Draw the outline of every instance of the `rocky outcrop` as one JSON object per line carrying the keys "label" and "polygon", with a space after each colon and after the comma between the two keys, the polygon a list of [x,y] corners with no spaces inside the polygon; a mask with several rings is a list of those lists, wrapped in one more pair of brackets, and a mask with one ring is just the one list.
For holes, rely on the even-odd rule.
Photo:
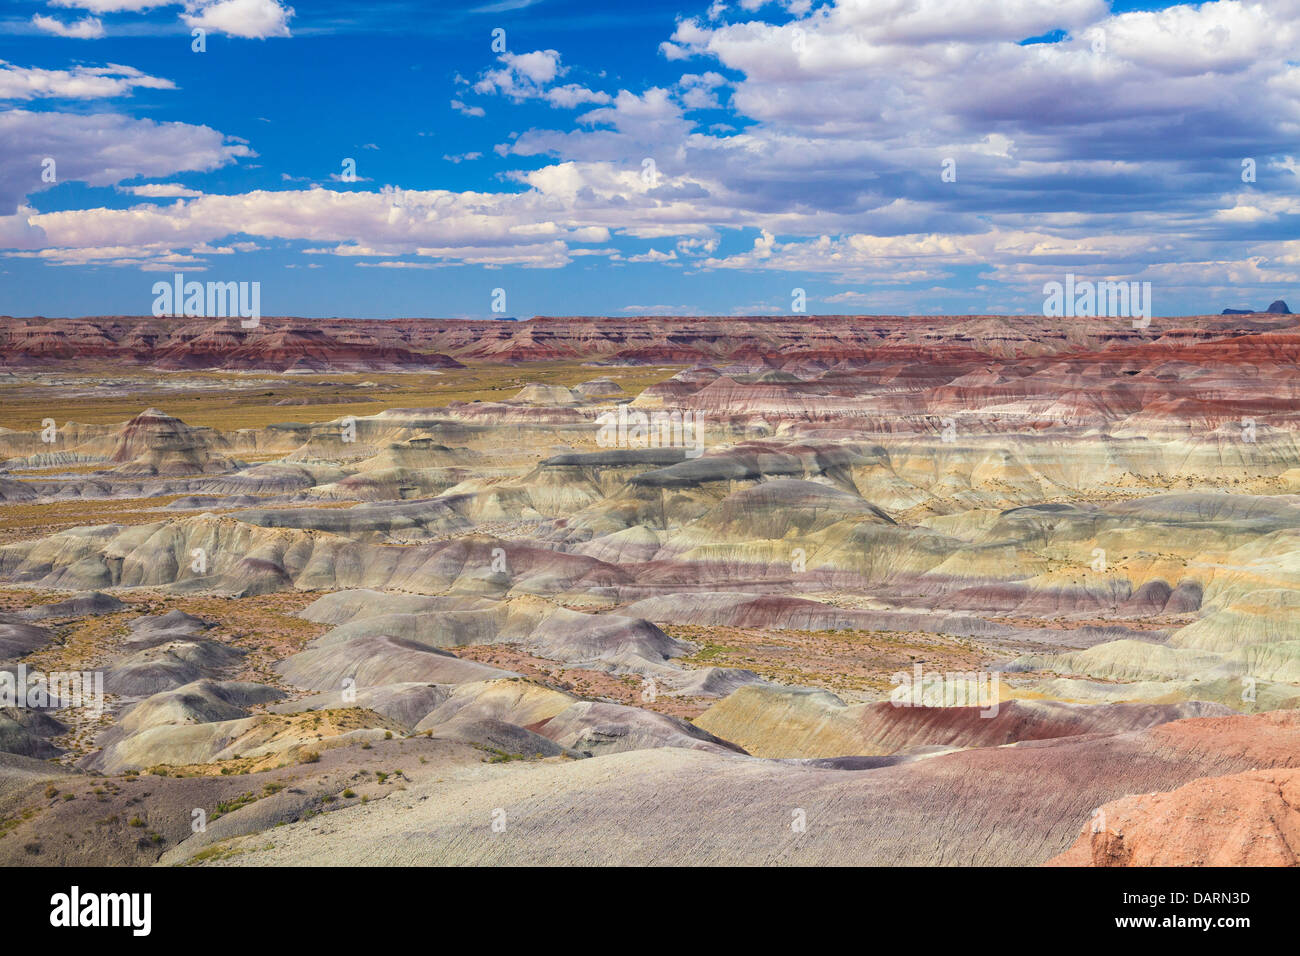
{"label": "rocky outcrop", "polygon": [[1098,807],[1072,847],[1046,864],[1053,866],[1201,866],[1224,867],[1255,866],[1295,866],[1300,864],[1300,769],[1274,769],[1196,779],[1170,792],[1127,796]]}

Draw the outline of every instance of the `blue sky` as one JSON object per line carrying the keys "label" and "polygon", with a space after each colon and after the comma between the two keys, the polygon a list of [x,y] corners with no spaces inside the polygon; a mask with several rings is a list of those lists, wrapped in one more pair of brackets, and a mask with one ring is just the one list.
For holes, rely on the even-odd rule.
{"label": "blue sky", "polygon": [[[1071,0],[748,0],[621,4],[552,0],[450,4],[197,0],[56,0],[7,3],[0,38],[0,315],[147,314],[159,274],[261,282],[264,314],[490,317],[493,289],[506,290],[507,314],[784,313],[801,287],[811,313],[1036,313],[1045,281],[1077,276],[1152,281],[1155,314],[1189,314],[1299,298],[1300,70],[1294,61],[1300,0],[1184,5]],[[192,29],[205,30],[206,51],[192,52]]]}

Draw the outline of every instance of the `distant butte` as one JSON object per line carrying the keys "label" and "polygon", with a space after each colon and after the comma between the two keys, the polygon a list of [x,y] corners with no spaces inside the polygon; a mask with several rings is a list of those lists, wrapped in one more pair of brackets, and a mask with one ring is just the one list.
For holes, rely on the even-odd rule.
{"label": "distant butte", "polygon": [[[1282,299],[1278,299],[1271,303],[1263,314],[1292,314],[1286,302]],[[1226,315],[1242,315],[1257,314],[1253,310],[1243,309],[1235,309],[1225,308],[1221,314]]]}

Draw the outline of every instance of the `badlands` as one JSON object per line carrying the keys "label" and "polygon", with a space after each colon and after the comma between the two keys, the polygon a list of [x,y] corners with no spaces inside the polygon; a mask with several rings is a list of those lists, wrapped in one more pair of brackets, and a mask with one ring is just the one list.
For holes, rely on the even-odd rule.
{"label": "badlands", "polygon": [[[539,318],[516,322],[267,319],[251,330],[230,319],[0,319],[0,796],[0,861],[17,865],[532,864],[1295,865],[1300,846],[1300,320],[1275,310],[1150,321],[990,316]],[[695,422],[701,444],[679,442],[657,422]],[[611,411],[634,427],[601,430]]]}

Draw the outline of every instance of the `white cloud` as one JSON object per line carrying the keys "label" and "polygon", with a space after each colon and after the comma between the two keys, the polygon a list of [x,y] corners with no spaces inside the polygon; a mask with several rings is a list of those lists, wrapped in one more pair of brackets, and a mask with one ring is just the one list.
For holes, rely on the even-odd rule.
{"label": "white cloud", "polygon": [[111,248],[155,249],[162,255],[180,244],[188,248],[242,233],[260,238],[333,243],[304,249],[305,253],[367,258],[409,256],[490,265],[512,264],[549,268],[568,264],[568,243],[608,241],[608,230],[571,215],[549,218],[546,199],[537,193],[455,193],[443,190],[403,191],[400,206],[382,192],[344,192],[315,188],[281,192],[259,191],[233,196],[208,195],[167,205],[144,204],[127,209],[68,210],[28,216],[28,225],[43,230],[52,255],[67,259],[81,254],[102,259],[123,258],[96,250]]}
{"label": "white cloud", "polygon": [[678,240],[676,245],[677,251],[687,256],[712,255],[718,247],[719,241],[716,236],[711,237],[685,238]]}
{"label": "white cloud", "polygon": [[[829,2],[739,0],[678,24],[664,50],[669,59],[694,58],[690,71],[661,87],[604,93],[577,83],[556,50],[504,55],[463,90],[586,110],[572,121],[515,133],[494,148],[500,156],[552,157],[540,168],[505,173],[521,192],[416,191],[414,206],[398,209],[371,193],[317,190],[192,197],[176,204],[27,216],[20,228],[0,226],[26,243],[38,229],[66,251],[130,245],[165,255],[180,241],[217,243],[254,225],[258,237],[317,243],[322,255],[556,266],[582,255],[636,258],[618,250],[573,248],[578,243],[637,237],[670,251],[645,253],[693,270],[723,269],[809,273],[835,281],[941,289],[959,267],[983,276],[980,303],[1068,269],[1206,288],[1229,280],[1278,283],[1298,274],[1300,246],[1284,244],[1284,232],[1300,210],[1294,131],[1300,127],[1300,68],[1291,63],[1300,33],[1300,1],[1224,1],[1113,15],[1104,0],[845,0]],[[0,63],[0,90],[22,99],[53,95],[108,96],[130,91],[132,76],[72,70],[8,76]],[[14,205],[32,188],[32,156],[25,153],[9,178]],[[735,115],[706,127],[689,111],[726,105]],[[1257,158],[1260,182],[1242,185],[1240,160]],[[1061,42],[1019,44],[1057,28],[1069,33]],[[941,181],[941,162],[955,159],[956,181]],[[485,112],[457,98],[452,107],[475,117]],[[652,182],[641,176],[646,157],[656,161]]]}
{"label": "white cloud", "polygon": [[501,93],[515,99],[520,99],[540,95],[542,88],[562,74],[559,52],[553,50],[539,50],[518,55],[507,51],[499,55],[498,59],[505,68],[487,71],[473,86],[474,91],[481,94]]}
{"label": "white cloud", "polygon": [[103,67],[75,67],[71,70],[56,70],[19,67],[0,59],[0,99],[15,100],[28,100],[40,98],[93,99],[128,95],[136,88],[161,89],[174,89],[175,85],[171,81],[150,76],[130,67],[113,64]]}
{"label": "white cloud", "polygon": [[553,106],[565,108],[572,108],[587,103],[607,103],[611,101],[611,97],[604,92],[592,90],[577,84],[568,84],[545,91],[544,98]]}
{"label": "white cloud", "polygon": [[697,308],[692,306],[659,305],[635,305],[623,307],[620,311],[631,314],[673,316],[699,314]]}
{"label": "white cloud", "polygon": [[475,106],[469,106],[457,99],[452,99],[449,104],[453,109],[467,116],[476,117],[481,117],[485,116],[485,109]]}
{"label": "white cloud", "polygon": [[203,195],[201,191],[191,189],[179,184],[144,184],[131,186],[118,186],[119,189],[130,194],[144,198],[193,198]]}
{"label": "white cloud", "polygon": [[508,52],[499,55],[498,60],[503,64],[503,68],[486,71],[472,86],[473,91],[482,95],[503,95],[516,102],[528,99],[544,99],[554,107],[570,108],[589,103],[603,104],[612,101],[608,94],[573,83],[547,88],[552,83],[569,71],[561,65],[558,51],[548,49],[519,54]]}
{"label": "white cloud", "polygon": [[19,205],[25,196],[48,186],[41,176],[46,159],[53,160],[58,182],[79,181],[94,186],[108,186],[139,177],[164,177],[187,171],[212,170],[255,153],[243,144],[227,142],[226,137],[209,127],[175,122],[164,123],[134,119],[118,114],[81,114],[12,110],[0,112],[0,214]]}
{"label": "white cloud", "polygon": [[47,245],[47,238],[40,228],[31,224],[30,219],[37,212],[29,206],[20,206],[14,215],[0,215],[0,248],[15,250],[30,250],[39,249]]}
{"label": "white cloud", "polygon": [[632,263],[661,263],[677,260],[676,250],[665,253],[655,249],[651,249],[644,253],[627,256],[614,256],[614,260]]}
{"label": "white cloud", "polygon": [[179,0],[48,0],[50,6],[55,7],[82,9],[97,14],[121,12],[141,12],[158,7],[172,5]]}
{"label": "white cloud", "polygon": [[289,37],[288,20],[294,16],[294,8],[282,6],[277,0],[190,0],[181,19],[191,28],[201,28],[244,38]]}
{"label": "white cloud", "polygon": [[540,50],[518,55],[506,53],[501,56],[501,60],[517,74],[538,85],[544,85],[555,79],[559,72],[559,53],[554,50]]}
{"label": "white cloud", "polygon": [[105,34],[102,21],[94,17],[86,17],[80,20],[69,23],[65,23],[53,17],[37,14],[32,17],[32,24],[42,30],[66,38],[91,39],[102,38]]}
{"label": "white cloud", "polygon": [[359,267],[371,267],[395,269],[431,269],[441,267],[441,263],[414,262],[402,260],[384,260],[386,261],[372,262],[363,261],[355,263]]}
{"label": "white cloud", "polygon": [[727,81],[719,74],[710,71],[703,74],[683,74],[678,84],[682,103],[689,109],[717,109],[722,107],[715,90],[719,87],[726,85]]}

